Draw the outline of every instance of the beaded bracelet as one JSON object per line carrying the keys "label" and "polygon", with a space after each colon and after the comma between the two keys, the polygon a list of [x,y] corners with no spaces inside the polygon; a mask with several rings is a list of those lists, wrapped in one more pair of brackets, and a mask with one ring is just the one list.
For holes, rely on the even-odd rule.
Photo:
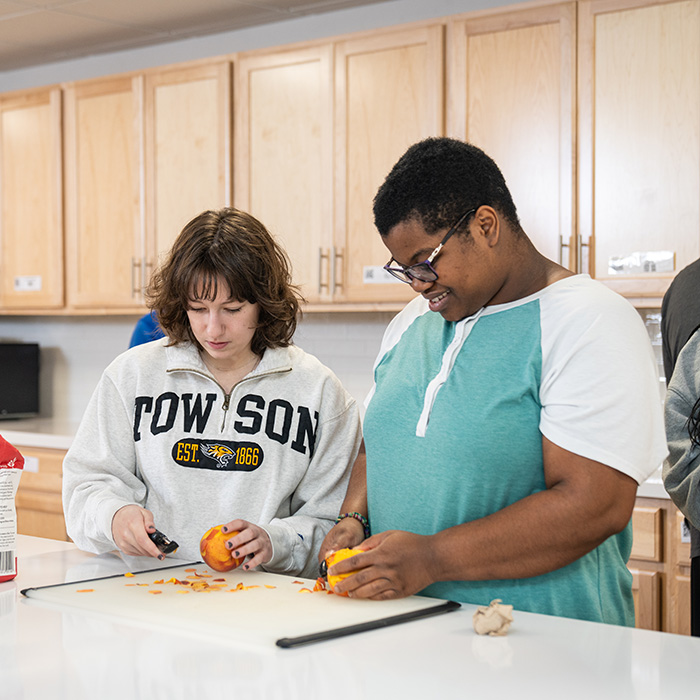
{"label": "beaded bracelet", "polygon": [[349,512],[340,515],[335,522],[337,524],[342,520],[346,518],[352,518],[358,520],[363,526],[365,539],[370,536],[370,529],[369,522],[367,518],[361,514],[357,512]]}

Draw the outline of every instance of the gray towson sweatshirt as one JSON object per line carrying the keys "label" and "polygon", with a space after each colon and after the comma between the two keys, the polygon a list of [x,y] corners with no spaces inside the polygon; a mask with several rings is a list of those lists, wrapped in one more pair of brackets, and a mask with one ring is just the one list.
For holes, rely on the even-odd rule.
{"label": "gray towson sweatshirt", "polygon": [[700,447],[692,445],[688,430],[688,418],[692,409],[700,394],[700,330],[697,330],[686,343],[678,357],[667,394],[665,408],[665,421],[669,452],[662,471],[664,486],[673,501],[690,522],[691,543],[691,557],[700,557]]}
{"label": "gray towson sweatshirt", "polygon": [[73,443],[64,461],[63,498],[68,534],[81,549],[98,553],[115,550],[110,524],[116,511],[127,504],[137,504],[153,512],[156,527],[181,545],[176,556],[191,561],[200,560],[199,540],[209,527],[241,518],[266,528],[275,552],[263,569],[273,572],[316,577],[318,548],[338,514],[361,439],[359,412],[355,402],[328,368],[296,346],[266,350],[258,366],[227,394],[206,368],[196,348],[190,344],[167,347],[167,338],[132,348],[115,359],[105,371],[91,399]]}

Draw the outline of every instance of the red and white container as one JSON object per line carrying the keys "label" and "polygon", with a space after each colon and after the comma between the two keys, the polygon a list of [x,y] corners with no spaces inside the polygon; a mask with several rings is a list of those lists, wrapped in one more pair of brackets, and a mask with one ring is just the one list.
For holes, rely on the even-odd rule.
{"label": "red and white container", "polygon": [[14,579],[17,574],[16,544],[17,538],[17,521],[15,503],[15,498],[25,460],[18,450],[0,435],[0,583]]}

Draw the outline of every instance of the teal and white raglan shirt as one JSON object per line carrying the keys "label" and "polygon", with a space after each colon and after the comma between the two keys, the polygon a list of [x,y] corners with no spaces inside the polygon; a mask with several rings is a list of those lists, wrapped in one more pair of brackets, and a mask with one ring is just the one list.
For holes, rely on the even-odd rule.
{"label": "teal and white raglan shirt", "polygon": [[[385,334],[374,372],[375,383],[368,397],[363,429],[367,453],[368,508],[373,534],[394,528],[427,535],[486,516],[545,488],[541,436],[565,449],[618,470],[642,483],[662,463],[667,453],[656,363],[646,329],[637,311],[623,298],[584,274],[560,280],[535,294],[508,304],[489,306],[458,322],[449,322],[430,310],[425,299],[418,297],[393,319]],[[631,522],[626,529],[572,564],[538,577],[509,580],[439,582],[422,591],[427,595],[481,605],[498,598],[520,610],[633,626],[634,622],[631,576],[626,566],[632,543]]]}

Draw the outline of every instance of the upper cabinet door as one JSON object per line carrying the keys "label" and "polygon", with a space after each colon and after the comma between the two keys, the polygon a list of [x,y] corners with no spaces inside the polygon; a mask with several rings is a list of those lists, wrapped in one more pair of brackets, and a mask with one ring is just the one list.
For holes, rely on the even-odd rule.
{"label": "upper cabinet door", "polygon": [[441,136],[444,132],[443,87],[443,26],[429,26],[386,33],[378,33],[337,43],[335,48],[335,244],[332,253],[331,281],[333,298],[348,302],[392,302],[409,300],[415,295],[409,286],[396,280],[382,270],[390,255],[374,225],[372,206],[374,196],[392,167],[410,145],[430,136]]}
{"label": "upper cabinet door", "polygon": [[523,228],[540,252],[549,258],[575,269],[575,259],[571,254],[576,232],[573,201],[575,177],[574,146],[575,125],[576,45],[575,36],[576,8],[573,2],[453,21],[448,24],[447,130],[449,135],[465,140],[484,150],[500,167],[516,205]]}
{"label": "upper cabinet door", "polygon": [[700,0],[652,4],[645,2],[597,0],[580,2],[579,26],[580,150],[579,231],[589,242],[589,271],[618,291],[658,302],[674,273],[659,253],[665,250],[674,255],[676,272],[700,256]]}
{"label": "upper cabinet door", "polygon": [[61,147],[61,95],[59,87],[34,91],[0,98],[0,288],[0,307],[8,309],[49,309],[62,307],[64,299],[63,284],[62,158]]}
{"label": "upper cabinet door", "polygon": [[328,44],[268,53],[240,54],[235,63],[234,205],[256,216],[280,242],[291,259],[293,282],[299,286],[307,302],[329,301],[330,297],[330,249],[332,245],[332,96],[331,48]]}
{"label": "upper cabinet door", "polygon": [[202,211],[231,205],[231,135],[232,127],[230,62],[223,61],[150,72],[145,79],[145,107],[146,139],[145,156],[146,178],[146,202],[147,278],[153,268],[170,248],[178,234],[189,221]]}
{"label": "upper cabinet door", "polygon": [[141,167],[142,136],[142,77],[120,77],[112,79],[68,85],[65,91],[65,166],[68,305],[77,308],[132,309],[142,306],[141,292],[143,269],[143,205]]}

